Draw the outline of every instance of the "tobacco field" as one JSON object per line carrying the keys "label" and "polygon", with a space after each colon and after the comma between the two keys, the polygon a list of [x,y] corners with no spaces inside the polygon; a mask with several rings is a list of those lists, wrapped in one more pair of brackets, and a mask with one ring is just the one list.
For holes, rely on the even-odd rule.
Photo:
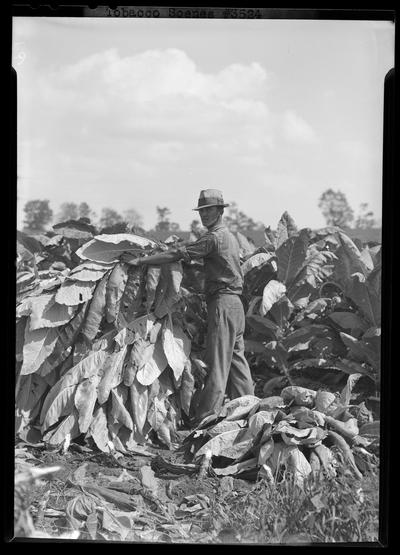
{"label": "tobacco field", "polygon": [[208,371],[203,354],[208,315],[202,289],[202,264],[178,262],[158,267],[130,266],[119,261],[123,252],[141,256],[174,248],[180,241],[175,235],[162,242],[132,234],[95,235],[89,225],[75,220],[55,225],[54,232],[35,239],[18,232],[16,327],[15,456],[15,537],[24,537],[148,543],[285,543],[376,542],[378,538],[380,419],[381,245],[368,246],[352,240],[340,228],[300,229],[285,211],[273,232],[268,227],[262,247],[242,249],[243,301],[246,315],[245,350],[255,385],[255,395],[226,401],[219,413],[207,417],[194,428],[189,425],[193,409]]}

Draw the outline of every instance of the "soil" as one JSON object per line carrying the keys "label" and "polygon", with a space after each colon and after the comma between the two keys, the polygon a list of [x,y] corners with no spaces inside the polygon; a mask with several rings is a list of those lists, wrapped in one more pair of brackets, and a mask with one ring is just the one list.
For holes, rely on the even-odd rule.
{"label": "soil", "polygon": [[[83,448],[72,443],[66,453],[47,450],[42,443],[37,447],[22,443],[16,446],[27,454],[23,460],[37,468],[59,466],[59,470],[45,479],[37,480],[30,484],[29,494],[24,493],[25,504],[33,520],[33,537],[45,535],[57,539],[74,529],[79,529],[79,540],[148,542],[219,542],[218,537],[212,537],[207,531],[211,507],[221,497],[234,490],[236,495],[251,490],[252,484],[244,480],[236,479],[223,480],[207,476],[199,479],[197,471],[173,466],[186,464],[185,454],[178,449],[171,450],[153,445],[146,445],[145,450],[150,456],[139,454],[120,455],[116,460],[113,455]],[[109,498],[98,498],[97,533],[89,533],[88,516],[83,509],[71,511],[73,500],[84,493],[81,484],[91,493],[90,487],[103,488],[105,492],[111,492],[117,501],[113,503]],[[111,513],[120,518],[123,510],[130,512],[123,504],[128,499],[131,504],[130,514],[136,513],[140,525],[123,538],[117,527],[102,528],[100,515],[103,506],[107,507]],[[143,473],[150,474],[150,485],[143,486]],[[155,458],[162,463],[161,470],[154,464]],[[73,514],[76,519],[74,526],[67,513]],[[16,536],[27,534],[20,531]],[[168,465],[172,465],[172,473]]]}

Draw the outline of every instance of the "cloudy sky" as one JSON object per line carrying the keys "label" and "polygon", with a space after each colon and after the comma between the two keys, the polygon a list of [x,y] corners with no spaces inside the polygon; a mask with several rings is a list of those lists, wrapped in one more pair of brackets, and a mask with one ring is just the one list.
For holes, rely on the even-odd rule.
{"label": "cloudy sky", "polygon": [[132,207],[142,215],[146,229],[154,226],[157,220],[156,207],[169,207],[172,219],[186,230],[197,214],[193,211],[201,188],[221,188],[227,202],[234,202],[250,217],[274,228],[286,209],[300,226],[319,227],[325,225],[317,201],[326,188],[342,191],[357,215],[360,203],[367,203],[377,219],[381,217],[383,86],[385,74],[394,64],[394,25],[383,21],[132,19],[105,18],[18,18],[13,19],[13,63],[18,75],[18,226],[22,224],[24,203],[31,199],[47,199],[56,214],[62,202],[86,202],[99,214],[104,206],[121,212]]}

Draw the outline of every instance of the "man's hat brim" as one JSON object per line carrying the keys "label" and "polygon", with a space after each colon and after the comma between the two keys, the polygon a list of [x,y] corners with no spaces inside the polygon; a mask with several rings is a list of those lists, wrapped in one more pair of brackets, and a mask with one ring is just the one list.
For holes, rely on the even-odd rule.
{"label": "man's hat brim", "polygon": [[192,210],[197,211],[198,211],[204,208],[212,207],[213,206],[228,207],[229,205],[229,204],[211,203],[212,204],[207,204],[200,206],[197,207]]}

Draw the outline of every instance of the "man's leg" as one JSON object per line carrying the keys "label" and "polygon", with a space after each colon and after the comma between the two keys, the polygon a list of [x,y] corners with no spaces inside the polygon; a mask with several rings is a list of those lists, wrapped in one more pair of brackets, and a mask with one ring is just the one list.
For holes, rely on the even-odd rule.
{"label": "man's leg", "polygon": [[254,386],[249,366],[244,354],[244,341],[243,337],[245,325],[245,317],[242,302],[238,296],[237,300],[240,307],[237,312],[236,331],[236,338],[232,355],[231,368],[228,381],[228,395],[230,399],[232,399],[246,395],[254,395]]}
{"label": "man's leg", "polygon": [[208,374],[204,388],[199,396],[199,400],[196,410],[196,419],[201,419],[214,412],[217,413],[220,409],[223,403],[226,388],[232,359],[232,354],[236,339],[236,327],[234,323],[236,318],[232,318],[231,309],[232,296],[228,295],[224,295],[209,303],[208,310],[208,323],[206,347],[206,362],[208,366]]}

